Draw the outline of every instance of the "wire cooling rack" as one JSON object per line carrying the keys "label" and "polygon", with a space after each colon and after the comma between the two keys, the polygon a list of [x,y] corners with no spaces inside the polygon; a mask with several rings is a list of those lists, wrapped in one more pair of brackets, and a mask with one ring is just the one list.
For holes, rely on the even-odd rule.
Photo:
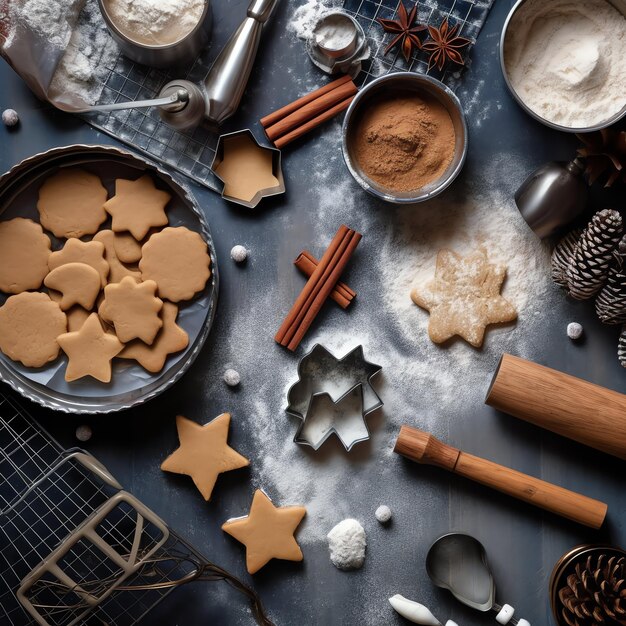
{"label": "wire cooling rack", "polygon": [[[91,114],[82,116],[88,123],[162,163],[166,164],[212,190],[221,192],[221,186],[209,169],[215,154],[217,135],[202,126],[190,131],[178,131],[161,121],[157,108],[124,110],[105,114]],[[158,96],[162,87],[169,81],[183,77],[194,82],[202,81],[210,69],[208,51],[204,51],[191,66],[166,71],[137,64],[119,53],[112,66],[107,68],[107,73],[103,81],[104,85],[97,104],[104,104],[154,98]]]}
{"label": "wire cooling rack", "polygon": [[[435,68],[428,68],[428,54],[420,50],[415,50],[407,63],[398,46],[385,55],[384,50],[393,37],[384,31],[376,18],[395,19],[397,14],[398,0],[344,0],[344,9],[353,15],[361,25],[372,47],[372,59],[364,67],[357,79],[358,84],[362,85],[379,76],[395,71],[410,71],[428,74],[442,81],[454,90],[458,85],[463,68],[456,66],[446,68],[441,72]],[[417,3],[413,0],[402,0],[409,12],[416,3],[418,7],[416,22],[424,25],[439,26],[446,17],[451,25],[460,24],[459,34],[471,40],[471,44],[462,51],[466,64],[471,49],[486,19],[494,0],[423,0]]]}
{"label": "wire cooling rack", "polygon": [[16,403],[0,392],[0,560],[0,625],[25,626],[35,624],[42,626],[133,626],[177,586],[194,581],[225,581],[252,601],[253,614],[261,625],[271,626],[256,594],[238,579],[208,561],[130,493],[126,492],[96,459],[78,448],[65,450]]}

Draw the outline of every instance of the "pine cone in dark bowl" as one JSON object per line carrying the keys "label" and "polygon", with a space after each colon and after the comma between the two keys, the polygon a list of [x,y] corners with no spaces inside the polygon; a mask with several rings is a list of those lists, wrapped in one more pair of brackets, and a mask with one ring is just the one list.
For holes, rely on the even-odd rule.
{"label": "pine cone in dark bowl", "polygon": [[573,567],[573,572],[566,576],[565,583],[558,591],[558,598],[560,602],[560,615],[567,626],[626,626],[626,558],[615,554],[609,555],[601,552],[589,554],[586,558],[577,561]]}

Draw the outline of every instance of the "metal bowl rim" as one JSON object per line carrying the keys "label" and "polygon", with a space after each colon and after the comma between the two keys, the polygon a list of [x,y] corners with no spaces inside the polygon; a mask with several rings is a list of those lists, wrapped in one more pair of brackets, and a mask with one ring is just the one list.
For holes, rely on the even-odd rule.
{"label": "metal bowl rim", "polygon": [[[509,25],[514,15],[517,11],[527,0],[517,0],[509,12],[502,27],[499,45],[499,56],[501,71],[506,85],[513,98],[524,111],[533,118],[548,127],[567,133],[586,133],[598,131],[608,127],[619,121],[626,116],[626,103],[622,109],[609,118],[592,126],[584,127],[569,127],[558,124],[542,117],[530,108],[521,98],[517,93],[510,81],[506,67],[504,57],[504,45]],[[623,13],[620,9],[613,4],[610,0],[605,0],[618,11]]]}
{"label": "metal bowl rim", "polygon": [[[416,204],[432,199],[447,189],[458,176],[464,165],[468,150],[468,130],[464,112],[461,104],[458,98],[450,88],[440,81],[427,75],[411,72],[394,72],[377,78],[360,90],[348,108],[342,125],[342,151],[344,160],[348,169],[355,180],[368,193],[386,202],[397,204]],[[356,171],[348,154],[348,136],[349,128],[356,109],[367,93],[380,84],[389,81],[397,81],[406,79],[418,83],[427,83],[449,100],[458,111],[463,133],[463,146],[459,162],[437,186],[427,193],[405,198],[396,196],[392,192],[384,193],[372,187],[366,179]]]}
{"label": "metal bowl rim", "polygon": [[107,0],[98,0],[98,5],[102,16],[108,28],[115,33],[115,35],[131,46],[141,49],[143,51],[165,51],[177,48],[183,43],[192,38],[198,31],[202,29],[211,5],[211,0],[203,0],[204,4],[203,12],[194,28],[178,40],[172,43],[164,44],[152,45],[136,41],[121,31],[109,14],[105,5]]}

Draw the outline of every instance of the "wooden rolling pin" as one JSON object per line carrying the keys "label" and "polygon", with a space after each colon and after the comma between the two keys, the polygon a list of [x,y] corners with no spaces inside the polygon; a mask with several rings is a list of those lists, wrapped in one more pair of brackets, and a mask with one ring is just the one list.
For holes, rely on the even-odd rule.
{"label": "wooden rolling pin", "polygon": [[429,433],[404,425],[401,429],[394,448],[395,452],[419,463],[437,466],[566,518],[598,530],[603,524],[608,508],[606,504],[481,458],[472,455],[442,443]]}
{"label": "wooden rolling pin", "polygon": [[605,388],[547,367],[504,353],[494,377],[484,402],[499,410],[584,444],[626,460],[626,395]]}

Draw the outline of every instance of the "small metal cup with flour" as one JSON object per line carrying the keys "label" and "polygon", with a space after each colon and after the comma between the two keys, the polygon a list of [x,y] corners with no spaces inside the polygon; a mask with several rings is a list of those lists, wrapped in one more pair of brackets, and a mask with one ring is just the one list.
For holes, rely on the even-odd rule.
{"label": "small metal cup with flour", "polygon": [[361,70],[361,65],[364,60],[368,59],[371,53],[369,44],[362,27],[354,17],[342,11],[333,11],[322,15],[314,27],[311,35],[307,41],[307,51],[311,60],[316,66],[329,75],[348,74],[354,78]]}

